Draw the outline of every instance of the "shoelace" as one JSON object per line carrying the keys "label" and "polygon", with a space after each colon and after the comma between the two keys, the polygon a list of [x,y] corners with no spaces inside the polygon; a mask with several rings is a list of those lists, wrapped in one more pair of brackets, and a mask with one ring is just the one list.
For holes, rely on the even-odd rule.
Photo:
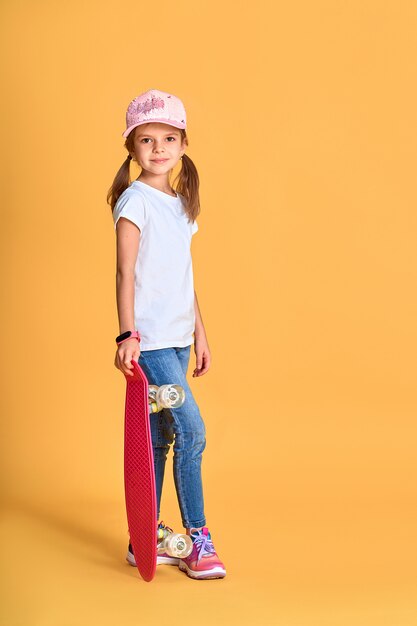
{"label": "shoelace", "polygon": [[193,536],[193,541],[196,546],[197,552],[197,565],[200,561],[204,555],[209,555],[216,554],[211,538],[207,534],[207,536],[202,533],[202,531],[198,531],[198,536],[194,538]]}

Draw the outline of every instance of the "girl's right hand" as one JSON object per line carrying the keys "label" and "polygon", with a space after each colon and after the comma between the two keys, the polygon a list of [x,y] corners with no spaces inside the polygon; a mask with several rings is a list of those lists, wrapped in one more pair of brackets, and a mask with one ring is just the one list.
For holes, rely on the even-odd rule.
{"label": "girl's right hand", "polygon": [[136,338],[132,338],[126,340],[118,346],[115,357],[114,365],[126,375],[133,376],[131,360],[133,359],[137,361],[139,360],[140,352],[139,342]]}

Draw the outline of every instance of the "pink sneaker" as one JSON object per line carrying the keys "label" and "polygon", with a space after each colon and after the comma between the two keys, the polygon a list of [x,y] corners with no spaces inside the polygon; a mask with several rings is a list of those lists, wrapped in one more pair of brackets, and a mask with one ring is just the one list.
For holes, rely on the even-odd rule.
{"label": "pink sneaker", "polygon": [[202,530],[192,530],[190,536],[193,541],[193,549],[190,555],[184,559],[179,559],[179,569],[184,572],[190,577],[197,579],[225,578],[226,574],[225,566],[220,560],[215,550],[211,539],[211,535],[207,527],[203,527]]}

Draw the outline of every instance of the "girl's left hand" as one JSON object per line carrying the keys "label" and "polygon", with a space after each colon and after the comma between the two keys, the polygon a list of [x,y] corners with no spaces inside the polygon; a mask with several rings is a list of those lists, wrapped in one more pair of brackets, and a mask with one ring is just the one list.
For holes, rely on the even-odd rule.
{"label": "girl's left hand", "polygon": [[210,367],[211,361],[211,356],[207,341],[207,340],[202,338],[200,339],[195,339],[194,346],[196,357],[196,367],[193,373],[193,377],[197,377],[202,375],[206,373]]}

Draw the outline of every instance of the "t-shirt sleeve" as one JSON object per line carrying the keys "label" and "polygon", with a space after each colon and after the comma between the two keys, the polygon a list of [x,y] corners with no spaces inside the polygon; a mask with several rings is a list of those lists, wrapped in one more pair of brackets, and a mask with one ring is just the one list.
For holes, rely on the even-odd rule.
{"label": "t-shirt sleeve", "polygon": [[192,225],[192,235],[196,233],[198,230],[198,226],[197,221],[194,221]]}
{"label": "t-shirt sleeve", "polygon": [[142,231],[146,221],[146,207],[143,198],[137,194],[122,194],[117,201],[113,211],[114,226],[116,230],[117,223],[120,217],[128,218],[131,221]]}

